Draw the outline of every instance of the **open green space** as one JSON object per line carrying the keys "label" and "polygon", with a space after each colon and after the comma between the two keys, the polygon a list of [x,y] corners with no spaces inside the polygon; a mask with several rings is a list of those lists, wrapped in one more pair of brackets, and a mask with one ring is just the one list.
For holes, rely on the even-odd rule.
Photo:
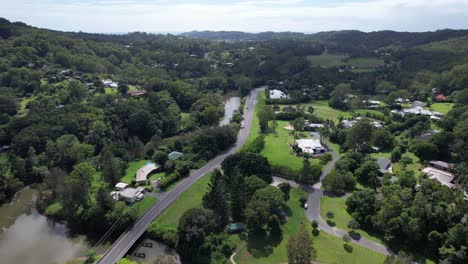
{"label": "open green space", "polygon": [[[406,170],[408,171],[412,171],[415,173],[415,177],[418,178],[421,176],[421,170],[422,166],[420,163],[420,159],[413,153],[408,151],[402,156],[407,156],[412,159],[412,163],[408,165],[407,164]],[[390,159],[391,157],[391,152],[380,152],[378,153],[372,153],[370,156],[375,159],[382,158],[386,158]],[[393,164],[393,173],[397,173],[403,169],[401,163],[398,162]]]}
{"label": "open green space", "polygon": [[357,67],[364,67],[362,68],[371,67],[375,67],[382,66],[384,65],[384,61],[381,59],[373,57],[360,57],[356,58],[351,58],[347,60],[344,64]]}
{"label": "open green space", "polygon": [[147,163],[148,162],[152,162],[149,160],[142,160],[138,161],[132,161],[128,163],[128,167],[125,174],[120,180],[122,182],[124,182],[130,184],[133,179],[134,181],[137,170]]}
{"label": "open green space", "polygon": [[[282,240],[279,244],[264,248],[260,251],[263,245],[248,244],[239,251],[235,258],[236,263],[286,263],[288,262],[286,247],[287,242],[290,236],[297,234],[302,225],[305,225],[307,230],[311,233],[312,229],[310,223],[305,216],[304,210],[299,203],[299,199],[301,195],[305,195],[304,191],[292,188],[290,200],[286,203],[290,210],[288,214],[288,222],[282,226],[283,234]],[[384,263],[385,256],[353,244],[354,249],[352,253],[349,253],[344,250],[342,240],[322,232],[318,236],[313,238],[313,243],[314,247],[317,251],[317,257],[316,261],[328,263]],[[257,251],[252,250],[257,248]]]}
{"label": "open green space", "polygon": [[118,90],[115,88],[105,87],[104,90],[105,90],[105,94],[113,95],[118,93]]}
{"label": "open green space", "polygon": [[153,204],[157,202],[157,199],[154,197],[149,196],[145,196],[143,199],[143,200],[137,202],[132,205],[132,208],[136,209],[137,214],[138,218],[142,216]]}
{"label": "open green space", "polygon": [[441,112],[441,113],[446,114],[453,108],[454,104],[455,103],[435,103],[431,105],[431,107],[434,111]]}
{"label": "open green space", "polygon": [[[348,226],[349,221],[352,220],[352,216],[347,212],[346,208],[346,198],[342,197],[338,197],[322,196],[320,203],[320,214],[323,219],[327,219],[326,215],[328,211],[329,212],[333,212],[334,216],[331,220],[335,223],[337,228],[348,231],[351,230]],[[380,243],[384,243],[381,239],[370,234],[363,230],[356,230],[361,236],[373,241]]]}
{"label": "open green space", "polygon": [[169,225],[177,228],[179,220],[183,213],[189,209],[194,208],[201,208],[203,195],[207,192],[208,188],[208,184],[210,180],[211,172],[200,179],[196,182],[181,195],[176,201],[155,220],[159,223]]}
{"label": "open green space", "polygon": [[344,60],[349,57],[347,55],[331,54],[326,51],[320,55],[315,55],[307,56],[308,61],[313,65],[318,66],[326,67],[330,67],[339,66],[343,64],[343,60]]}

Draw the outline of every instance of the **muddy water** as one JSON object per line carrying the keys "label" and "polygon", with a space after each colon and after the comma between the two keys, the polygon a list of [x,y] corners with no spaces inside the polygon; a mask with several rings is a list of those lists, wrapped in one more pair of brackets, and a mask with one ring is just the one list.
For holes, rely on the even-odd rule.
{"label": "muddy water", "polygon": [[221,126],[228,125],[235,111],[239,109],[241,102],[241,101],[240,97],[229,97],[225,102],[225,111],[223,119],[220,121],[219,125]]}
{"label": "muddy water", "polygon": [[66,226],[63,224],[53,222],[37,212],[33,205],[37,195],[37,191],[29,188],[25,188],[17,194],[13,201],[0,207],[0,225],[2,229],[0,231],[0,263],[10,263],[33,264],[42,263],[46,264],[51,263],[64,263],[71,258],[83,255],[89,245],[85,241],[84,237],[70,238]]}

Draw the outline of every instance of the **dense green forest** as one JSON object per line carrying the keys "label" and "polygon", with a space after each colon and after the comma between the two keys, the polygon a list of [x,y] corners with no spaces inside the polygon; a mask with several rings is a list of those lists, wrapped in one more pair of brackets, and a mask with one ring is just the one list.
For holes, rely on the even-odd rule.
{"label": "dense green forest", "polygon": [[[114,202],[108,194],[120,180],[131,162],[137,160],[151,160],[162,165],[165,176],[160,187],[168,187],[234,144],[242,119],[239,112],[228,126],[218,127],[224,108],[223,97],[229,94],[247,95],[253,87],[267,85],[269,89],[280,89],[291,96],[286,100],[266,99],[263,124],[266,131],[279,105],[303,104],[326,99],[330,107],[342,111],[360,110],[368,99],[378,99],[383,103],[370,118],[385,123],[385,129],[375,129],[366,119],[347,129],[315,113],[313,107],[305,114],[278,114],[278,121],[296,121],[298,127],[305,118],[326,124],[321,133],[340,148],[343,156],[323,185],[332,192],[345,193],[354,190],[357,182],[366,188],[352,192],[347,201],[348,209],[360,226],[381,234],[393,247],[424,254],[448,263],[461,263],[466,259],[467,227],[465,218],[468,208],[462,192],[468,183],[468,30],[445,30],[421,33],[339,31],[314,34],[287,33],[193,32],[180,35],[157,35],[138,32],[121,35],[114,35],[62,32],[35,28],[22,23],[0,19],[0,147],[0,203],[7,202],[22,186],[35,185],[41,192],[39,207],[45,214],[67,222],[76,231],[98,235],[123,215],[119,230],[125,230],[138,216],[134,210],[127,210],[124,202]],[[230,220],[246,222],[248,230],[257,234],[280,236],[280,218],[270,216],[271,211],[289,199],[289,186],[278,189],[270,187],[272,166],[266,158],[260,155],[265,140],[259,136],[243,153],[234,155],[224,161],[223,170],[215,172],[203,201],[205,208],[188,212],[183,217],[179,230],[169,230],[171,244],[179,248],[184,258],[206,263],[206,256],[223,260],[234,247],[223,244],[225,233],[220,231]],[[367,156],[375,146],[390,153],[394,162],[405,160],[404,153],[413,153],[424,163],[435,158],[456,164],[458,192],[424,178],[418,182],[413,172],[401,170],[398,184],[377,181],[375,162]],[[454,105],[440,120],[434,121],[424,116],[398,117],[389,111],[403,109],[395,100],[399,98],[423,101],[428,108],[441,93]],[[342,64],[326,67],[312,64],[307,57],[324,54],[347,55]],[[185,239],[184,226],[201,215],[206,222],[197,226],[203,233],[195,240]],[[307,184],[317,181],[321,169],[304,161],[302,172],[309,170]],[[434,126],[441,132],[427,140],[420,140],[419,136]],[[167,160],[167,154],[173,151],[184,152],[184,159],[176,161]],[[383,61],[371,66],[358,64],[363,59]]]}

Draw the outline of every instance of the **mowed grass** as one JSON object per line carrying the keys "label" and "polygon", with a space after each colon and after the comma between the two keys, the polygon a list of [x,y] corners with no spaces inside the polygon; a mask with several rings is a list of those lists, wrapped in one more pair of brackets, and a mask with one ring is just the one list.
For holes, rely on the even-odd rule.
{"label": "mowed grass", "polygon": [[325,52],[320,55],[315,55],[307,56],[308,61],[313,65],[316,66],[329,67],[333,67],[342,65],[345,63],[343,62],[347,57],[348,59],[348,55],[333,54],[327,53],[329,52]]}
{"label": "mowed grass", "polygon": [[132,207],[133,208],[136,210],[138,217],[138,218],[142,216],[153,204],[157,202],[157,199],[154,197],[149,196],[145,196],[144,199],[133,204]]}
{"label": "mowed grass", "polygon": [[306,107],[311,106],[314,108],[314,114],[324,119],[330,119],[335,121],[339,119],[340,116],[344,118],[347,118],[351,116],[351,112],[343,111],[330,107],[327,100],[319,100],[308,104],[303,105]]}
{"label": "mowed grass", "polygon": [[[420,164],[420,160],[414,153],[407,151],[407,152],[403,154],[403,156],[407,156],[412,159],[412,164],[407,165],[406,170],[409,171],[413,171],[416,178],[420,178],[421,174],[422,165]],[[372,153],[370,156],[375,159],[382,158],[386,158],[391,159],[391,152],[381,152],[377,153]],[[393,172],[394,174],[399,172],[403,170],[401,163],[398,162],[393,164]]]}
{"label": "mowed grass", "polygon": [[384,65],[384,61],[382,59],[371,57],[359,57],[357,58],[352,58],[346,61],[344,64],[357,67],[375,67],[382,66]]}
{"label": "mowed grass", "polygon": [[141,168],[143,166],[148,162],[152,162],[149,160],[142,160],[138,161],[132,161],[128,163],[128,167],[126,170],[126,174],[119,180],[122,182],[124,182],[130,184],[132,180],[135,180],[137,170]]}
{"label": "mowed grass", "polygon": [[211,177],[211,173],[206,175],[200,179],[196,182],[188,189],[165,211],[155,220],[159,223],[169,225],[177,228],[180,218],[186,210],[193,208],[201,208],[203,195],[207,192],[208,188],[208,184]]}
{"label": "mowed grass", "polygon": [[[347,226],[350,220],[352,220],[352,216],[347,212],[346,207],[347,209],[346,202],[346,198],[342,197],[338,197],[322,196],[320,203],[320,213],[323,219],[327,219],[326,214],[330,212],[334,213],[334,217],[331,220],[335,223],[337,228],[348,231],[352,229]],[[384,243],[380,238],[373,236],[365,231],[361,230],[357,230],[361,235],[361,236],[373,241],[380,243]]]}
{"label": "mowed grass", "polygon": [[[317,237],[313,237],[311,233],[312,229],[310,223],[305,216],[304,210],[299,203],[299,199],[301,195],[305,195],[304,191],[297,189],[291,189],[290,199],[286,204],[292,212],[288,216],[288,222],[282,226],[282,230],[283,238],[279,244],[271,246],[271,251],[264,249],[265,252],[258,252],[256,257],[253,255],[254,251],[249,249],[248,244],[241,248],[235,257],[235,261],[240,264],[245,263],[261,264],[280,263],[288,263],[286,247],[289,237],[297,234],[303,224],[313,239],[313,243],[314,247],[317,251],[317,257],[316,261],[327,263],[384,263],[385,256],[353,244],[354,249],[352,253],[348,253],[344,250],[342,240],[322,232]],[[259,245],[250,245],[254,247]]]}
{"label": "mowed grass", "polygon": [[431,105],[432,110],[446,114],[453,108],[454,104],[455,103],[435,103]]}

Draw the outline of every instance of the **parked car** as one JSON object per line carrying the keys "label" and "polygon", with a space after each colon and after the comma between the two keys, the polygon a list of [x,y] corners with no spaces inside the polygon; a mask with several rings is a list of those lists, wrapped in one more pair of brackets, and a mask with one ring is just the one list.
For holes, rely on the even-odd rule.
{"label": "parked car", "polygon": [[144,198],[144,194],[142,193],[141,193],[137,195],[136,200],[136,201],[140,201]]}
{"label": "parked car", "polygon": [[304,209],[307,210],[308,208],[308,204],[306,202],[304,205]]}

